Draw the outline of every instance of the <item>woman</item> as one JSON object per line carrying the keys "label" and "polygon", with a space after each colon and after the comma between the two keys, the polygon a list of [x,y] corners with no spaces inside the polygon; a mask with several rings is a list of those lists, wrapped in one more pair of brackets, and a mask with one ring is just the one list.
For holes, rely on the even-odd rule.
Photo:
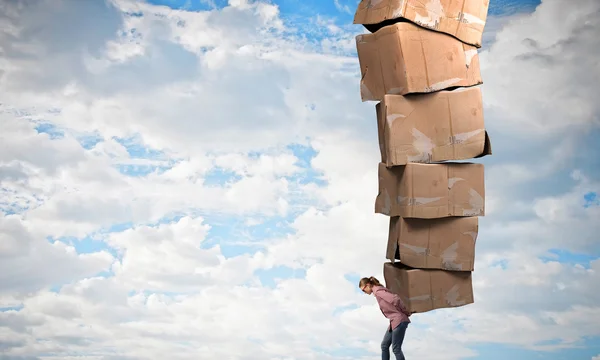
{"label": "woman", "polygon": [[380,284],[380,283],[375,277],[362,278],[359,283],[360,290],[369,295],[373,294],[377,300],[380,308],[384,316],[390,320],[390,324],[387,329],[381,344],[382,354],[382,360],[390,360],[390,353],[389,349],[392,345],[392,350],[397,360],[404,360],[405,358],[401,349],[407,327],[410,322],[409,317],[411,315],[399,297]]}

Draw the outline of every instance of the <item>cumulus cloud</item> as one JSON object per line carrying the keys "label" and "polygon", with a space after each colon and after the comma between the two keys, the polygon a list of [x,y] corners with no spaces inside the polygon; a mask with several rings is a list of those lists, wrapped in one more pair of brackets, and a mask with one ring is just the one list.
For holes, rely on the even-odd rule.
{"label": "cumulus cloud", "polygon": [[120,261],[113,266],[115,277],[120,283],[132,289],[163,292],[197,292],[209,285],[230,285],[243,284],[251,278],[254,271],[261,262],[261,257],[238,257],[227,260],[222,254],[219,246],[206,247],[203,244],[210,226],[203,223],[203,219],[185,217],[171,224],[162,224],[154,227],[142,226],[127,230],[123,232],[110,234],[105,241],[120,254]]}
{"label": "cumulus cloud", "polygon": [[[0,42],[2,46],[2,63],[6,64],[0,80],[3,87],[9,87],[16,91],[49,90],[64,86],[73,81],[80,81],[89,77],[82,54],[101,55],[107,41],[113,38],[122,25],[122,14],[113,6],[106,1],[94,2],[64,1],[58,7],[54,1],[43,1],[4,1],[0,7],[0,21],[3,29],[0,33]],[[96,14],[93,18],[81,14]]]}
{"label": "cumulus cloud", "polygon": [[0,285],[0,295],[24,295],[34,293],[39,289],[62,285],[83,277],[92,276],[109,269],[115,259],[110,253],[103,251],[87,254],[78,254],[74,247],[65,244],[61,242],[50,242],[44,237],[32,235],[27,223],[22,221],[16,214],[0,217],[0,259],[2,259],[0,266]]}
{"label": "cumulus cloud", "polygon": [[[288,35],[280,20],[275,6],[259,2],[233,4],[222,10],[202,13],[179,11],[132,2],[121,1],[115,5],[133,15],[119,14],[126,19],[118,30],[126,33],[119,46],[130,47],[132,42],[143,49],[125,60],[110,60],[113,50],[85,56],[88,62],[97,62],[97,66],[85,72],[87,80],[80,78],[54,88],[68,97],[45,94],[46,106],[60,107],[62,115],[56,122],[77,130],[100,129],[107,136],[127,137],[139,133],[147,145],[186,153],[210,150],[253,150],[287,144],[293,141],[304,142],[304,137],[315,132],[324,125],[350,125],[334,109],[344,109],[352,120],[363,120],[355,114],[366,106],[353,100],[359,95],[336,92],[339,87],[355,87],[355,59],[303,52],[303,47],[312,48],[311,44],[292,34]],[[3,77],[5,87],[16,89],[10,80],[15,72],[9,69]],[[26,103],[30,100],[22,96],[9,98],[12,103]],[[38,71],[32,66],[27,68],[33,78]],[[69,56],[83,58],[83,54],[76,52]],[[312,80],[328,77],[328,82]]]}
{"label": "cumulus cloud", "polygon": [[[358,64],[351,48],[354,31],[326,19],[312,19],[323,40],[311,40],[283,21],[277,6],[259,1],[232,1],[220,10],[189,12],[135,1],[65,2],[12,1],[1,4],[0,63],[0,131],[0,349],[10,357],[25,358],[49,354],[65,358],[81,355],[115,359],[167,358],[298,359],[365,359],[375,356],[386,325],[373,299],[356,291],[357,276],[382,276],[388,219],[373,212],[377,183],[378,152],[374,104],[360,102]],[[594,0],[583,1],[564,18],[565,1],[547,0],[532,13],[504,18],[485,35],[495,42],[481,52],[486,117],[495,153],[485,159],[488,214],[481,222],[474,277],[475,303],[465,307],[415,315],[404,346],[409,357],[456,359],[477,355],[472,345],[494,342],[546,351],[576,346],[586,337],[599,336],[598,277],[600,266],[597,239],[600,206],[586,205],[584,196],[600,190],[600,181],[590,168],[573,168],[580,139],[598,126],[598,70],[596,57],[599,8]],[[274,234],[265,239],[245,227],[240,234],[210,221],[214,215],[242,217],[245,224]],[[227,255],[226,246],[254,237],[258,250]],[[317,154],[310,159],[293,151],[289,144],[310,146]],[[587,260],[564,261],[556,250],[587,254]],[[559,174],[563,180],[558,187],[548,179]],[[280,279],[269,285],[266,273]],[[287,269],[301,276],[278,275]]]}
{"label": "cumulus cloud", "polygon": [[560,0],[548,0],[541,3],[532,15],[517,17],[499,31],[492,46],[481,54],[482,72],[485,84],[483,88],[485,102],[489,112],[500,119],[493,127],[513,134],[516,126],[523,134],[535,134],[535,136],[566,135],[587,130],[600,124],[598,103],[594,99],[599,87],[600,71],[597,61],[599,45],[597,36],[600,26],[600,4],[595,1],[582,1],[577,7],[569,9],[569,15],[565,16],[565,3]]}

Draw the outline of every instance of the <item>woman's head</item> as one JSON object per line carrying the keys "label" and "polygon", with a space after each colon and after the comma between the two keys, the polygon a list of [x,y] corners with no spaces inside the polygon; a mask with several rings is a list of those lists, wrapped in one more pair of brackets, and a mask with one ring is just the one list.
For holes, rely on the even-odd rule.
{"label": "woman's head", "polygon": [[366,278],[362,278],[359,282],[359,287],[364,293],[368,294],[372,294],[372,287],[375,286],[382,286],[380,282],[374,277],[364,277]]}

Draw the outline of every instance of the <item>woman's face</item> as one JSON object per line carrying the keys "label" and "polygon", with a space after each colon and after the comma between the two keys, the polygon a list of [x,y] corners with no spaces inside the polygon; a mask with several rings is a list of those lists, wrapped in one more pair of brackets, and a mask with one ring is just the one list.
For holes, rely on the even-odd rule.
{"label": "woman's face", "polygon": [[372,294],[372,286],[370,284],[366,284],[365,286],[364,284],[362,288],[361,286],[361,289],[364,293],[369,295]]}

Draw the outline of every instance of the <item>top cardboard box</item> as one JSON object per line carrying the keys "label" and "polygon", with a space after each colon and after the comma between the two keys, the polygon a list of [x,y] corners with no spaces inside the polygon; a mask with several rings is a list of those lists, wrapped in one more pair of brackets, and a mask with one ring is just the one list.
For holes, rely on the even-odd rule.
{"label": "top cardboard box", "polygon": [[399,95],[404,95],[412,93],[428,93],[458,87],[464,87],[482,84],[478,52],[474,46],[464,44],[451,36],[441,33],[424,29],[411,23],[398,23],[385,27],[372,34],[363,34],[356,37],[357,50],[361,72],[360,92],[362,101],[381,101],[386,94]]}
{"label": "top cardboard box", "polygon": [[362,0],[358,6],[354,19],[354,24],[363,24],[368,31],[374,32],[382,27],[398,21],[407,20],[425,28],[448,34],[467,44],[481,47],[482,36],[486,22],[489,5],[489,0]]}

